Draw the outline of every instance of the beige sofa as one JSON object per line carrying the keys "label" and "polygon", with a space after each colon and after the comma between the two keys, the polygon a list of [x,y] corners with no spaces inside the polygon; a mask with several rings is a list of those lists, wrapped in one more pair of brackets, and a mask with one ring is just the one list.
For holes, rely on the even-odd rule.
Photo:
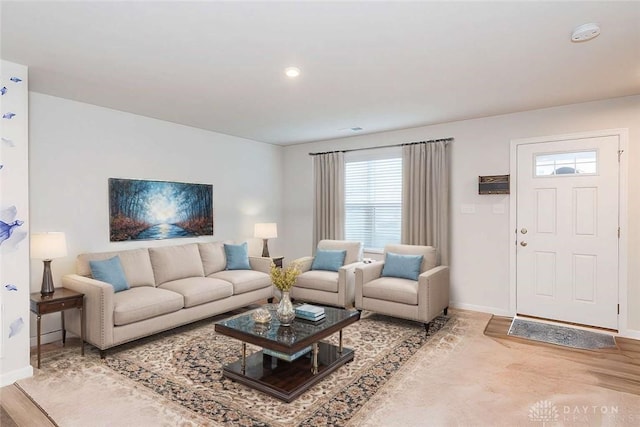
{"label": "beige sofa", "polygon": [[[63,287],[85,293],[86,341],[100,349],[102,358],[106,349],[156,333],[273,297],[273,287],[269,276],[270,258],[248,257],[252,270],[226,270],[226,259],[223,242],[213,242],[127,250],[115,252],[80,254],[77,259],[77,273],[64,276],[62,280]],[[119,256],[130,289],[118,292],[109,284],[92,278],[89,261],[113,258]],[[71,310],[66,313],[65,329],[79,336],[81,332],[80,316],[78,310]]]}

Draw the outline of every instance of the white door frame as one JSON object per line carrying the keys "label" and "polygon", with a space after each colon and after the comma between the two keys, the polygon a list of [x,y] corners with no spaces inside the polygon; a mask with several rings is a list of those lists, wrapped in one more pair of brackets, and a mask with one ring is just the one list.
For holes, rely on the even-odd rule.
{"label": "white door frame", "polygon": [[620,308],[618,319],[619,334],[623,336],[630,336],[635,338],[635,334],[627,329],[628,309],[627,257],[628,247],[627,237],[628,233],[628,173],[627,166],[628,150],[628,129],[610,129],[608,130],[592,131],[579,133],[541,137],[517,139],[511,140],[510,147],[510,186],[511,190],[510,205],[510,258],[509,262],[510,268],[510,288],[509,311],[510,315],[515,316],[517,309],[517,301],[516,296],[517,288],[516,275],[517,249],[516,245],[517,233],[517,149],[519,145],[598,137],[617,136],[619,140],[619,145],[621,152],[619,168],[619,224],[621,231],[619,240],[618,289],[618,297]]}

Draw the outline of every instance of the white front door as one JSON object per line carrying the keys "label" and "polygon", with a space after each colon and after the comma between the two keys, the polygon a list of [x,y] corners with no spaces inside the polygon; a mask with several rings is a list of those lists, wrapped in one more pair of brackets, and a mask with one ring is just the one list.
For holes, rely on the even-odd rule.
{"label": "white front door", "polygon": [[520,314],[618,330],[619,156],[618,136],[613,136],[596,137],[517,145],[516,258],[516,310]]}

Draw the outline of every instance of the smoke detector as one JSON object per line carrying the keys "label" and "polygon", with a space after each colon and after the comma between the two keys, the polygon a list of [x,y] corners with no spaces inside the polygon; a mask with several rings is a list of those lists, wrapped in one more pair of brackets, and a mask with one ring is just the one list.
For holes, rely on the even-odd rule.
{"label": "smoke detector", "polygon": [[601,31],[599,26],[595,23],[587,23],[589,24],[584,24],[577,27],[574,30],[571,37],[572,42],[582,42],[590,40],[598,36]]}

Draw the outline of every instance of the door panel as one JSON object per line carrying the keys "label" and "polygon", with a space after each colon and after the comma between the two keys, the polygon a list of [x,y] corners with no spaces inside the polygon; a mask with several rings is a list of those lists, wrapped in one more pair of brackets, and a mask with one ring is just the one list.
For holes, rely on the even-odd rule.
{"label": "door panel", "polygon": [[617,329],[618,273],[618,137],[611,136],[518,145],[517,150],[517,239],[516,270],[517,292],[516,296],[517,312],[521,314],[589,325]]}

